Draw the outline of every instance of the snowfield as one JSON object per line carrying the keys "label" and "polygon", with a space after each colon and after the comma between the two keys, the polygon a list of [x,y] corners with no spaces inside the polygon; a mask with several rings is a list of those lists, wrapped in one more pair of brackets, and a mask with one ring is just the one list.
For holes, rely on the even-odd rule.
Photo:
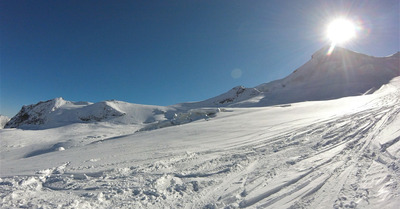
{"label": "snowfield", "polygon": [[[0,129],[0,208],[232,208],[400,208],[400,76],[366,94],[320,101],[305,101],[258,107],[234,107],[262,101],[266,102],[272,86],[277,85],[281,92],[287,92],[278,81],[262,85],[264,91],[268,86],[269,92],[238,87],[224,95],[198,103],[187,103],[165,107],[138,105],[116,101],[109,101],[98,103],[70,102],[59,98],[29,106],[24,106],[19,118],[15,117],[8,124],[19,128]],[[297,88],[295,84],[287,84],[285,88]],[[224,107],[215,107],[219,101]]]}
{"label": "snowfield", "polygon": [[96,124],[79,123],[50,129],[39,130],[1,129],[1,175],[0,186],[2,208],[24,207],[63,208],[226,208],[333,208],[397,208],[400,204],[400,152],[400,76],[373,94],[326,101],[295,103],[289,105],[255,108],[229,108],[217,113],[216,117],[176,126],[153,130],[136,132],[142,127],[121,125],[104,122]]}

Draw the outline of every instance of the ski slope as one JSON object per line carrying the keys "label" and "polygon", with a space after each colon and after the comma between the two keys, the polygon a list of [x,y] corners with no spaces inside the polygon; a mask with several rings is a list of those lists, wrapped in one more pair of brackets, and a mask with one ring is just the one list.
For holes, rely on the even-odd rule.
{"label": "ski slope", "polygon": [[79,123],[39,130],[7,129],[0,130],[1,137],[0,208],[36,207],[41,208],[356,208],[397,208],[400,204],[400,191],[398,187],[400,180],[400,77],[396,77],[373,94],[349,97],[332,100],[294,103],[267,107],[241,108],[227,108],[215,112],[216,116],[197,120],[192,122],[148,131],[141,130],[145,124],[122,124],[107,122]]}
{"label": "ski slope", "polygon": [[287,77],[251,88],[238,86],[223,94],[204,101],[178,104],[167,107],[135,104],[112,100],[95,103],[87,102],[73,102],[58,98],[22,107],[21,111],[11,119],[2,118],[0,133],[0,208],[237,208],[399,208],[400,202],[400,86],[400,52],[387,57],[372,57],[337,47],[331,56],[326,56],[327,46],[312,55],[310,60]]}

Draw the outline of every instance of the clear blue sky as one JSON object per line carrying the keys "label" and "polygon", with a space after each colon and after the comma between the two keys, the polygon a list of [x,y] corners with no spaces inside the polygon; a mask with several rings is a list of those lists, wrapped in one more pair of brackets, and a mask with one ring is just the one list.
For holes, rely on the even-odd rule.
{"label": "clear blue sky", "polygon": [[[310,59],[311,54],[327,44],[325,33],[326,24],[336,16],[345,16],[360,23],[364,26],[355,39],[344,47],[363,53],[376,56],[385,56],[399,51],[399,0],[382,0],[342,1],[283,0],[271,1],[234,0],[114,1],[83,0],[73,1],[48,1],[34,0],[30,1],[0,0],[1,61],[0,114],[14,116],[21,106],[59,97],[72,101],[87,101],[96,102],[113,99],[142,104],[169,105],[184,102],[204,100],[222,93],[238,85],[251,87],[286,76]],[[232,71],[241,73],[232,75]]]}

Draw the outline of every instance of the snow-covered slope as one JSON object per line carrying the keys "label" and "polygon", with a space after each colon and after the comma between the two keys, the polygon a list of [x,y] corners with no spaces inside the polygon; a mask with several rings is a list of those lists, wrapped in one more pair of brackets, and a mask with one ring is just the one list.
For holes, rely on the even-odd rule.
{"label": "snow-covered slope", "polygon": [[[135,127],[108,122],[88,123],[77,123],[55,128],[39,130],[0,129],[0,183],[0,208],[192,208],[397,208],[400,204],[400,121],[400,77],[396,77],[373,94],[342,98],[334,100],[294,103],[290,105],[253,108],[227,108],[216,117],[171,127],[149,131],[137,132]],[[123,113],[127,110],[117,109]]]}
{"label": "snow-covered slope", "polygon": [[10,118],[6,116],[0,115],[0,129],[3,129],[6,124],[10,119]]}
{"label": "snow-covered slope", "polygon": [[297,69],[290,75],[282,79],[259,85],[253,88],[237,87],[221,95],[202,102],[185,104],[188,106],[221,106],[242,107],[265,106],[290,103],[294,102],[324,100],[371,93],[378,89],[384,84],[386,84],[393,78],[400,75],[400,52],[387,57],[374,57],[354,52],[337,46],[331,55],[327,55],[328,46],[322,48],[312,55],[312,59]]}

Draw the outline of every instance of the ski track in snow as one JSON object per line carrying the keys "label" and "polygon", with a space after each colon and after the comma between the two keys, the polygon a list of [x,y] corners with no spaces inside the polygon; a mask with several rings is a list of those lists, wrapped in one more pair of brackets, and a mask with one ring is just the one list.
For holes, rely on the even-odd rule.
{"label": "ski track in snow", "polygon": [[[241,111],[237,109],[224,113],[209,121],[199,121],[180,126],[120,136],[103,137],[99,139],[93,136],[91,142],[59,152],[32,153],[24,160],[45,160],[52,157],[59,158],[59,166],[38,170],[30,175],[3,176],[0,180],[1,208],[8,208],[165,208],[395,208],[400,205],[399,132],[386,133],[388,129],[395,129],[400,123],[400,96],[398,92],[394,92],[372,100],[363,107],[359,107],[352,111],[323,118],[297,118],[265,126],[249,127],[247,132],[234,131],[242,124],[237,124],[229,130],[202,135],[201,133],[215,131],[208,124],[226,123],[237,118],[253,117],[262,113],[263,107]],[[187,136],[150,148],[139,153],[128,152],[137,137],[140,143],[158,134],[169,136],[177,136],[170,133],[179,129],[187,130]],[[94,158],[93,150],[102,151],[104,146],[115,149],[115,157],[107,161],[101,152]],[[69,151],[74,155],[80,155],[87,159],[59,157]],[[271,107],[268,109],[296,108],[296,104],[288,107]],[[216,140],[226,134],[225,141]],[[75,159],[83,160],[86,164],[79,164]],[[18,162],[25,159],[13,160],[18,167]]]}

